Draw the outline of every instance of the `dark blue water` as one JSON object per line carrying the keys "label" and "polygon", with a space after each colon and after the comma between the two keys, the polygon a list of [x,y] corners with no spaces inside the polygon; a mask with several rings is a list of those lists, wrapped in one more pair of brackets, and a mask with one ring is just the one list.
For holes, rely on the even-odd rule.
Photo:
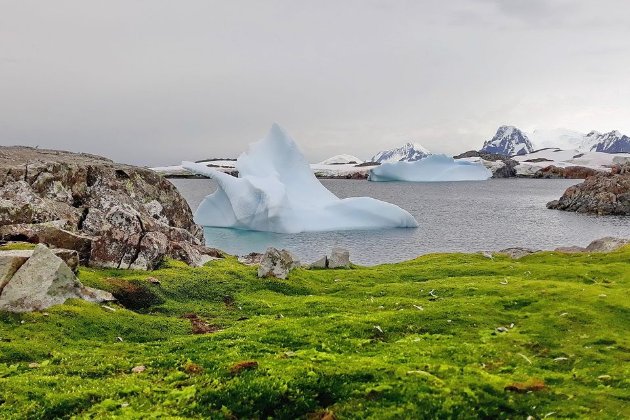
{"label": "dark blue water", "polygon": [[[263,251],[269,246],[289,249],[304,262],[315,261],[336,246],[349,248],[352,262],[366,265],[407,260],[422,254],[437,252],[496,250],[516,246],[540,249],[551,249],[561,246],[575,245],[584,246],[594,239],[606,236],[630,237],[630,217],[600,216],[579,214],[545,209],[546,202],[559,198],[567,187],[580,182],[576,180],[498,179],[480,182],[411,183],[398,182],[377,183],[360,180],[322,180],[323,184],[339,197],[368,196],[393,203],[407,210],[418,220],[420,227],[416,229],[393,229],[360,231],[314,232],[294,234],[281,234],[210,228],[205,229],[206,240],[209,245],[237,255]],[[194,210],[205,196],[216,190],[216,184],[210,180],[171,179]]]}

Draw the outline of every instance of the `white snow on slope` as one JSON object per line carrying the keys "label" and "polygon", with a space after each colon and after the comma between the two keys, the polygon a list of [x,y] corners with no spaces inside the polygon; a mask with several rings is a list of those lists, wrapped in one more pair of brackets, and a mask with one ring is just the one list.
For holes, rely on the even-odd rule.
{"label": "white snow on slope", "polygon": [[327,165],[350,164],[360,164],[364,162],[356,157],[352,155],[346,154],[339,154],[318,163],[317,165]]}
{"label": "white snow on slope", "polygon": [[200,164],[183,161],[182,166],[190,171],[212,177],[218,184],[218,190],[204,199],[195,213],[195,222],[201,225],[283,233],[295,233],[305,231],[321,231],[407,227],[417,227],[418,223],[408,212],[392,204],[366,197],[340,199],[324,187],[315,177],[309,165],[295,143],[278,125],[274,124],[265,138],[250,145],[249,150],[238,158],[236,168],[239,172],[239,179]]}
{"label": "white snow on slope", "polygon": [[398,148],[382,151],[378,153],[371,158],[371,161],[380,163],[404,161],[414,161],[422,159],[431,154],[431,152],[418,143],[409,142]]}
{"label": "white snow on slope", "polygon": [[445,155],[431,155],[421,160],[413,162],[404,162],[386,163],[371,170],[369,176],[369,181],[400,181],[423,182],[448,181],[485,180],[492,176],[492,172],[479,162],[473,162],[457,160]]}
{"label": "white snow on slope", "polygon": [[535,150],[546,148],[559,148],[565,150],[574,150],[579,148],[586,139],[586,134],[574,130],[562,129],[537,129],[532,132],[527,134],[534,147]]}
{"label": "white snow on slope", "polygon": [[[612,165],[630,161],[630,154],[621,153],[615,154],[600,152],[581,152],[578,150],[545,149],[537,152],[512,158],[520,163],[516,167],[517,175],[524,176],[531,176],[537,171],[548,166],[552,165],[563,168],[570,166],[580,166],[602,171],[608,172]],[[539,162],[526,162],[529,160],[538,160],[545,159]]]}

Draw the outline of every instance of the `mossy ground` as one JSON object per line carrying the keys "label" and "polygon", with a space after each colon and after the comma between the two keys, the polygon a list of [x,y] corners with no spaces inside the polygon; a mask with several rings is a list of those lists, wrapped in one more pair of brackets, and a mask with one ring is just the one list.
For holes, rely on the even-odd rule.
{"label": "mossy ground", "polygon": [[[289,280],[257,279],[255,268],[241,265],[233,258],[211,262],[208,266],[194,269],[172,261],[153,273],[81,268],[79,276],[83,283],[118,293],[143,296],[134,311],[115,305],[100,305],[73,300],[42,313],[0,314],[0,418],[110,417],[253,418],[494,418],[630,417],[630,247],[608,254],[573,254],[542,253],[515,260],[500,255],[491,260],[476,254],[435,254],[398,264],[342,270],[295,270]],[[195,314],[216,333],[192,334],[191,314]],[[132,374],[133,366],[146,365],[146,371]],[[161,284],[152,284],[147,278],[156,277]]]}

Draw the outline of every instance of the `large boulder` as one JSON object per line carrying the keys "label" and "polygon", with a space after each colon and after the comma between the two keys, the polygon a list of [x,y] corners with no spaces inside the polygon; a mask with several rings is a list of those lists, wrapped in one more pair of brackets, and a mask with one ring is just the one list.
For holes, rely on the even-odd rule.
{"label": "large boulder", "polygon": [[24,147],[0,147],[0,240],[20,240],[77,250],[83,264],[104,267],[154,269],[166,256],[199,263],[204,259],[202,229],[193,222],[192,213],[187,203],[170,182],[152,170],[116,163],[98,156]]}
{"label": "large boulder", "polygon": [[348,250],[341,248],[336,247],[332,249],[331,255],[328,259],[328,265],[327,263],[328,268],[346,268],[350,267],[350,260],[349,258],[350,254]]}
{"label": "large boulder", "polygon": [[589,177],[582,183],[568,188],[559,200],[555,200],[547,203],[547,208],[584,213],[592,213],[602,215],[630,215],[630,165],[625,165],[621,167],[616,167],[609,173],[600,173],[594,176]]}
{"label": "large boulder", "polygon": [[299,261],[295,259],[293,255],[287,250],[281,250],[272,247],[268,248],[263,256],[258,269],[258,278],[269,277],[274,277],[284,279],[288,277],[290,271],[300,265]]}
{"label": "large boulder", "polygon": [[98,302],[115,300],[113,296],[107,292],[83,286],[65,262],[45,246],[39,244],[28,259],[22,263],[10,278],[4,282],[4,286],[0,292],[0,311],[19,312],[26,312],[45,309],[51,306],[61,304],[71,298],[78,298]]}

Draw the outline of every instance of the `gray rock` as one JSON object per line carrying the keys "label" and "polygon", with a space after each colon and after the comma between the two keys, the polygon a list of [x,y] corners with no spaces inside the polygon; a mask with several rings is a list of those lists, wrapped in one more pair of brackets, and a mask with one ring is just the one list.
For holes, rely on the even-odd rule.
{"label": "gray rock", "polygon": [[83,264],[87,264],[89,260],[93,238],[63,229],[63,223],[55,222],[46,222],[48,223],[30,224],[16,224],[0,226],[0,238],[4,240],[19,240],[34,243],[41,243],[50,247],[67,249],[76,251],[80,260]]}
{"label": "gray rock", "polygon": [[[151,170],[117,163],[98,156],[24,147],[0,147],[0,240],[22,240],[34,243],[42,243],[59,248],[73,249],[78,252],[82,264],[95,266],[149,269],[156,267],[165,257],[180,258],[197,266],[207,261],[210,255],[202,250],[203,230],[193,222],[192,212],[184,199],[169,181]],[[91,248],[96,243],[97,251]]]}
{"label": "gray rock", "polygon": [[[34,250],[0,250],[0,280],[2,277],[2,273],[12,271],[4,264],[12,264],[8,261],[12,260],[19,265],[13,273],[27,260],[32,256]],[[78,269],[79,261],[78,253],[76,251],[67,249],[50,249],[54,254],[60,258],[70,267],[72,271],[76,273]],[[3,265],[7,269],[3,272]],[[21,263],[17,262],[21,260]]]}
{"label": "gray rock", "polygon": [[284,279],[288,277],[290,271],[294,268],[299,267],[300,263],[293,256],[288,250],[280,250],[270,247],[267,250],[263,256],[258,271],[258,278],[269,277],[274,277]]}
{"label": "gray rock", "polygon": [[519,259],[525,256],[530,255],[534,253],[539,252],[539,250],[534,250],[526,248],[517,247],[513,247],[511,248],[507,248],[499,251],[499,253],[508,255],[509,256],[513,259]]}
{"label": "gray rock", "polygon": [[100,302],[108,300],[115,300],[112,295],[106,292],[84,287],[78,280],[72,271],[61,258],[57,257],[53,252],[43,245],[38,245],[30,257],[15,273],[9,280],[0,294],[0,310],[12,312],[26,312],[45,309],[51,306],[64,303],[67,299],[78,298]]}
{"label": "gray rock", "polygon": [[349,251],[345,249],[336,247],[332,249],[331,255],[328,259],[328,268],[346,268],[350,267]]}
{"label": "gray rock", "polygon": [[611,237],[605,237],[593,241],[586,247],[585,252],[608,252],[616,250],[626,245],[630,244],[630,239],[626,239]]}
{"label": "gray rock", "polygon": [[239,262],[245,265],[259,265],[261,262],[263,258],[263,254],[262,254],[254,252],[251,253],[243,256],[239,256],[238,259]]}
{"label": "gray rock", "polygon": [[[0,295],[4,287],[23,264],[27,261],[30,256],[31,251],[0,251]],[[25,255],[25,253],[29,253],[29,255]]]}
{"label": "gray rock", "polygon": [[314,262],[308,266],[309,268],[316,269],[323,269],[328,267],[328,260],[327,256],[324,255],[322,258]]}

